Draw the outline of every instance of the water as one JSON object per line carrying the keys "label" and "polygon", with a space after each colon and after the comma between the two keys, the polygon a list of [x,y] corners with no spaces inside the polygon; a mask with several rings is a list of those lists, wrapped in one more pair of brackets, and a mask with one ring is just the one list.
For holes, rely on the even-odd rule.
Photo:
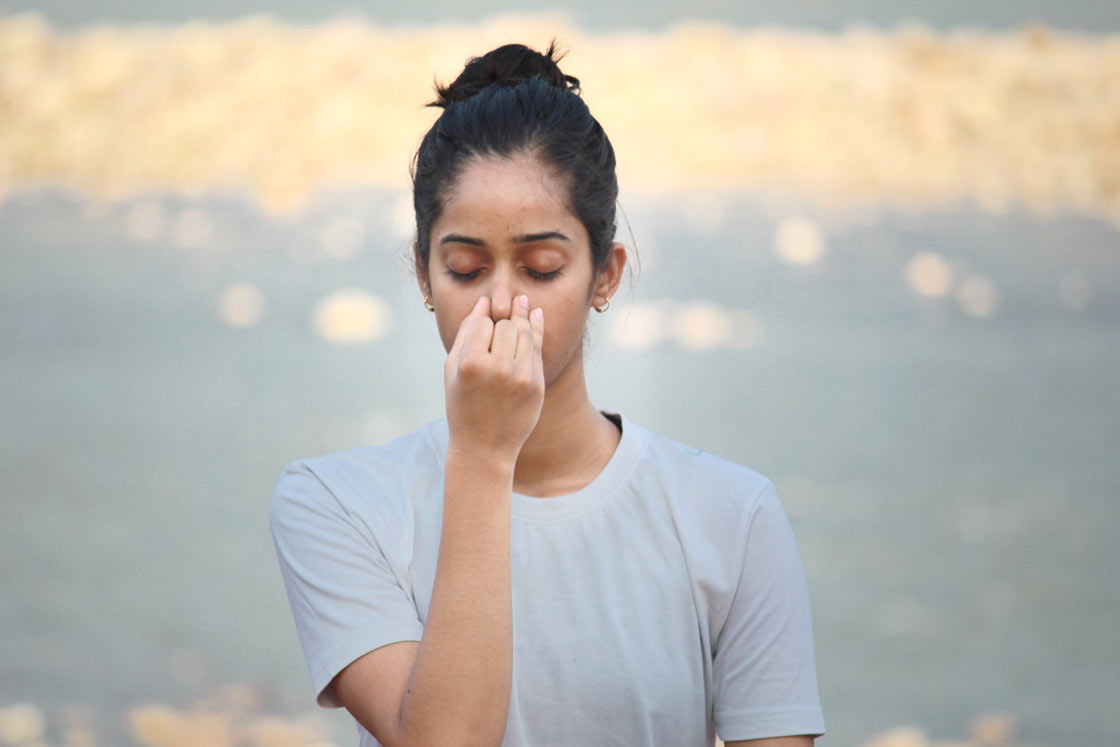
{"label": "water", "polygon": [[330,2],[307,0],[198,0],[190,5],[144,0],[102,0],[96,3],[76,3],[65,0],[0,0],[0,12],[38,11],[65,28],[108,22],[127,23],[146,22],[173,23],[197,19],[218,21],[234,19],[250,14],[267,14],[302,23],[315,23],[343,14],[358,14],[392,25],[410,25],[473,21],[502,12],[562,14],[590,30],[664,28],[687,18],[746,26],[770,24],[834,31],[852,23],[866,23],[889,28],[916,20],[943,30],[962,27],[994,29],[1017,28],[1037,22],[1060,28],[1095,33],[1120,30],[1120,4],[1091,0],[1057,3],[1047,0],[988,3],[937,2],[933,0],[857,0],[776,4],[752,0],[729,3],[718,0],[695,0],[682,9],[681,4],[608,2],[577,0],[561,3],[533,0],[513,3],[488,0],[439,0],[427,3],[387,3],[382,0],[354,0]]}
{"label": "water", "polygon": [[[645,269],[604,318],[594,315],[588,368],[595,401],[661,432],[759,469],[775,478],[798,533],[813,596],[821,688],[831,746],[857,745],[893,726],[914,723],[936,738],[959,739],[979,714],[1010,713],[1024,741],[1039,745],[1112,744],[1120,739],[1120,718],[1112,704],[1120,670],[1116,537],[1120,488],[1120,234],[1098,219],[1064,215],[1078,200],[1042,201],[1058,216],[989,215],[966,205],[909,212],[885,207],[845,216],[746,195],[638,195],[624,179],[624,203]],[[0,472],[5,478],[0,533],[0,741],[15,719],[5,705],[22,701],[46,710],[50,744],[162,744],[159,732],[195,744],[216,744],[206,713],[234,723],[244,743],[277,745],[304,727],[343,745],[354,741],[345,716],[306,721],[315,714],[266,527],[267,498],[283,464],[294,458],[386,439],[441,415],[441,349],[407,270],[407,195],[373,190],[323,195],[298,218],[267,218],[237,196],[215,193],[193,198],[151,192],[116,206],[73,200],[57,192],[19,192],[0,207]],[[1014,27],[1039,19],[1059,27],[1097,31],[1120,28],[1120,7],[1105,3],[1015,4],[850,3],[785,6],[691,4],[689,15],[744,27],[769,22],[833,30],[857,19],[888,27],[913,16],[939,27]],[[97,4],[35,3],[56,24],[188,20],[178,6],[117,1]],[[660,28],[681,18],[675,8],[599,3],[566,8],[586,30]],[[337,6],[290,2],[192,4],[188,18],[226,19],[264,10],[298,22],[335,16]],[[351,6],[389,25],[474,20],[496,6]],[[1100,206],[1108,201],[1108,143],[1098,138],[1089,181]],[[1041,138],[970,155],[1025,163],[1048,147]],[[806,224],[828,247],[820,261],[803,229],[782,261],[774,236]],[[1046,122],[1059,96],[1022,115]],[[354,346],[337,342],[348,334],[375,338]],[[1030,177],[995,163],[1000,178]],[[774,140],[783,155],[806,144]],[[21,156],[42,154],[31,136]],[[182,719],[150,703],[192,712]],[[870,166],[890,167],[888,148]],[[4,12],[33,6],[0,0]],[[1110,117],[1105,100],[1092,116]]]}
{"label": "water", "polygon": [[[675,209],[676,199],[623,195],[645,269],[593,330],[588,366],[594,401],[663,433],[757,468],[775,479],[795,524],[812,589],[821,689],[831,735],[822,744],[853,745],[894,724],[916,723],[938,738],[961,736],[972,717],[996,710],[1016,715],[1024,739],[1054,745],[1114,743],[1120,736],[1120,717],[1113,706],[1120,652],[1113,625],[1120,603],[1114,576],[1120,493],[1120,235],[1093,219],[984,215],[966,207],[918,214],[886,211],[871,219],[817,215],[829,252],[809,267],[786,264],[772,249],[777,215],[748,196],[732,197],[700,223]],[[246,683],[260,692],[268,711],[296,715],[314,710],[268,535],[265,507],[276,476],[289,459],[384,439],[441,415],[441,348],[406,267],[399,193],[369,192],[323,196],[302,218],[269,219],[236,198],[149,196],[164,221],[137,240],[136,202],[103,209],[42,191],[18,195],[0,207],[0,415],[0,471],[5,477],[0,543],[0,705],[26,700],[48,709],[87,703],[101,716],[101,734],[122,736],[124,714],[142,702],[188,703],[229,683]],[[331,343],[311,325],[316,303],[334,291],[355,285],[389,304],[387,335],[361,346]],[[906,282],[908,263],[923,251],[945,260],[958,289],[966,277],[985,277],[998,299],[987,317],[968,314],[954,296],[923,298]],[[665,320],[750,321],[752,335],[704,337],[689,329],[650,344],[613,326],[655,313]],[[222,294],[237,282],[254,285],[266,302],[255,325],[239,329],[220,313]],[[210,241],[189,250],[173,228],[186,210],[209,221]],[[365,237],[353,257],[322,243],[341,219]],[[353,740],[346,718],[337,715],[323,728],[339,742]]]}

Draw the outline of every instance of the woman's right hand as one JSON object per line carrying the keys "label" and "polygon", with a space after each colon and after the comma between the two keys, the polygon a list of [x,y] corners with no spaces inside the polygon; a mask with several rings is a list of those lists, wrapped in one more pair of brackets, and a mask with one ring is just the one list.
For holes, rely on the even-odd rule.
{"label": "woman's right hand", "polygon": [[539,418],[545,389],[542,356],[544,324],[542,309],[529,310],[527,296],[514,298],[509,319],[491,320],[491,299],[486,296],[480,297],[471,312],[461,323],[444,367],[446,406],[450,435],[449,450],[506,460],[512,465]]}

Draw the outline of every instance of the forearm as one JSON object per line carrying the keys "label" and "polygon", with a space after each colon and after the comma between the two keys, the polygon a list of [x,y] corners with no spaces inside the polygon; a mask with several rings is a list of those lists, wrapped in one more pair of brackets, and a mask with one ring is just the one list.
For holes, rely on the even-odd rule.
{"label": "forearm", "polygon": [[510,507],[514,464],[506,460],[472,455],[449,448],[446,464],[442,534],[429,613],[401,708],[400,726],[408,742],[451,744],[467,741],[473,744],[500,744],[505,731],[512,683],[512,609],[510,571]]}

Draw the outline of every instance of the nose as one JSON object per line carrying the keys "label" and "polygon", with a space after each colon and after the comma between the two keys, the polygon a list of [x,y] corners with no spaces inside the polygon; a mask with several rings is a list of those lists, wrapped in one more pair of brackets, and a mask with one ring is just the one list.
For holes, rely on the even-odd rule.
{"label": "nose", "polygon": [[515,276],[507,269],[499,267],[493,271],[488,289],[491,301],[491,320],[498,321],[504,319],[509,319],[511,315],[513,299],[520,291],[515,285]]}

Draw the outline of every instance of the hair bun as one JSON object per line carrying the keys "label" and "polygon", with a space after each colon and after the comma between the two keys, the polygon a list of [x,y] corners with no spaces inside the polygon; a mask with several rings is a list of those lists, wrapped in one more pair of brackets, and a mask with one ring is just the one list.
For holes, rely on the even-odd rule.
{"label": "hair bun", "polygon": [[497,48],[480,57],[471,58],[457,78],[447,86],[436,85],[438,99],[429,105],[445,108],[454,103],[468,99],[491,86],[512,86],[538,77],[556,87],[578,93],[580,83],[576,77],[566,75],[560,70],[558,63],[562,56],[557,54],[555,40],[543,54],[521,44],[508,44]]}

